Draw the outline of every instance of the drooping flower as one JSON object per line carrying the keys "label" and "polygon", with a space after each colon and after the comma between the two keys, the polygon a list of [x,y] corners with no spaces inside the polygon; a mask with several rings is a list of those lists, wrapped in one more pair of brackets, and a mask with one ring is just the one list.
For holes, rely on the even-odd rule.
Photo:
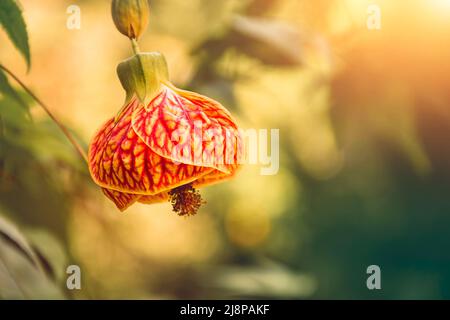
{"label": "drooping flower", "polygon": [[121,111],[102,126],[91,142],[88,155],[90,173],[95,182],[102,187],[103,192],[122,211],[137,201],[148,204],[171,200],[175,212],[181,215],[194,215],[203,201],[195,188],[225,180],[233,176],[238,168],[243,148],[238,127],[228,111],[220,103],[199,94],[178,89],[169,82],[167,68],[164,57],[157,53],[139,53],[119,65],[118,72],[122,84],[127,93],[127,99]]}

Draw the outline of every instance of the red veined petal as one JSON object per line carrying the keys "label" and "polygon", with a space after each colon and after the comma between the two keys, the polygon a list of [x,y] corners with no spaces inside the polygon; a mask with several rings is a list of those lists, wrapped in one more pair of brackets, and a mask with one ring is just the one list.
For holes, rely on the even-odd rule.
{"label": "red veined petal", "polygon": [[155,195],[151,195],[141,196],[138,201],[141,203],[146,204],[153,204],[157,203],[166,202],[169,200],[169,195],[167,191],[163,192],[162,192]]}
{"label": "red veined petal", "polygon": [[136,194],[125,193],[109,189],[103,188],[102,189],[103,193],[111,200],[112,200],[120,211],[123,211],[133,204],[141,197],[143,196]]}
{"label": "red veined petal", "polygon": [[214,168],[225,173],[231,173],[231,166],[236,165],[239,160],[240,153],[242,149],[242,140],[236,124],[227,110],[216,101],[192,92],[184,91],[164,85],[162,91],[146,108],[138,108],[132,117],[133,128],[142,140],[156,153],[165,158],[169,158],[181,163]]}
{"label": "red veined petal", "polygon": [[230,173],[225,173],[221,171],[217,170],[213,170],[213,171],[199,178],[192,183],[193,186],[198,188],[201,187],[211,185],[225,181],[232,178],[237,172],[240,166],[236,165],[232,166],[228,167],[232,169]]}
{"label": "red veined petal", "polygon": [[94,181],[99,185],[105,188],[127,193],[146,195],[153,195],[193,181],[198,178],[212,171],[211,168],[187,165],[183,163],[176,163],[172,160],[162,157],[151,150],[136,133],[132,128],[131,120],[133,112],[140,107],[137,99],[133,99],[124,109],[119,118],[109,120],[99,131],[94,138],[89,149],[89,168]]}
{"label": "red veined petal", "polygon": [[117,191],[104,188],[102,188],[103,193],[111,200],[112,200],[120,211],[124,211],[133,204],[137,201],[144,204],[152,204],[164,202],[167,202],[169,198],[169,195],[167,191],[163,192],[153,195],[143,195],[127,193]]}

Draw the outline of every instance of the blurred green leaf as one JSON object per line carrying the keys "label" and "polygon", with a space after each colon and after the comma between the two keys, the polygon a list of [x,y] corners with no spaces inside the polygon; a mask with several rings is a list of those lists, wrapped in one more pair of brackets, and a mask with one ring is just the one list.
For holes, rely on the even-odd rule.
{"label": "blurred green leaf", "polygon": [[[66,235],[64,226],[69,209],[75,194],[80,195],[78,185],[84,179],[88,181],[89,176],[85,166],[56,125],[48,119],[33,121],[28,109],[21,108],[18,101],[9,95],[3,95],[0,99],[0,118],[1,122],[0,147],[0,202],[14,220],[19,222],[28,227],[44,226],[50,231],[65,245]],[[32,106],[32,102],[29,96],[22,92],[17,92],[26,105]],[[54,261],[50,261],[49,266],[55,270]],[[39,252],[47,253],[40,247]],[[54,276],[58,276],[57,271]]]}
{"label": "blurred green leaf", "polygon": [[241,16],[235,16],[232,22],[231,29],[233,37],[233,41],[238,49],[247,54],[256,57],[266,64],[282,66],[287,65],[298,65],[302,63],[302,50],[301,37],[298,31],[288,24],[266,19]]}
{"label": "blurred green leaf", "polygon": [[221,267],[214,272],[215,277],[211,282],[214,288],[220,292],[226,292],[233,297],[246,298],[273,299],[286,298],[306,298],[311,296],[316,290],[316,281],[310,276],[305,274],[294,272],[283,265],[271,261],[268,263],[251,266],[233,266]]}
{"label": "blurred green leaf", "polygon": [[233,48],[239,52],[247,55],[260,61],[265,64],[278,67],[295,66],[301,65],[304,61],[303,54],[303,46],[305,41],[299,31],[288,24],[269,19],[251,17],[240,15],[236,15],[231,20],[227,32],[217,37],[211,38],[202,43],[193,50],[194,55],[201,53],[204,63],[217,61],[219,57],[223,55],[227,49]]}
{"label": "blurred green leaf", "polygon": [[19,129],[30,124],[31,116],[28,106],[27,96],[19,92],[15,92],[16,97],[9,95],[4,95],[3,98],[0,98],[0,117],[2,118],[3,126],[3,133],[7,135],[14,132]]}
{"label": "blurred green leaf", "polygon": [[12,98],[22,107],[28,110],[27,105],[21,97],[17,92],[11,85],[9,82],[7,77],[4,72],[0,68],[0,93],[1,93]]}
{"label": "blurred green leaf", "polygon": [[30,51],[26,26],[25,22],[23,18],[21,10],[15,0],[2,0],[0,3],[0,25],[2,25],[9,37],[16,47],[21,53],[25,59],[27,63],[28,68],[30,67],[31,61]]}
{"label": "blurred green leaf", "polygon": [[47,276],[41,264],[40,259],[27,240],[13,224],[0,216],[0,297],[6,299],[35,299],[40,298],[63,299],[64,297],[56,285]]}
{"label": "blurred green leaf", "polygon": [[12,246],[34,265],[37,268],[39,264],[39,261],[37,257],[30,246],[25,238],[14,225],[5,219],[0,215],[0,236],[2,240],[8,243]]}
{"label": "blurred green leaf", "polygon": [[65,281],[66,274],[65,271],[67,265],[68,259],[66,252],[59,240],[54,236],[52,234],[41,228],[34,228],[25,230],[25,234],[32,244],[33,249],[36,253],[42,266],[48,275],[52,277],[52,279],[59,281]]}

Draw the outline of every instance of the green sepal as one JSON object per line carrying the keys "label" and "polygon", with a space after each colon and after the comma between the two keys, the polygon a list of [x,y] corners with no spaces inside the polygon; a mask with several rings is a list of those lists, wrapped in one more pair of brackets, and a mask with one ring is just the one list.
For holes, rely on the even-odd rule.
{"label": "green sepal", "polygon": [[148,53],[138,53],[126,60],[120,63],[117,68],[117,72],[121,83],[126,92],[126,99],[125,104],[129,103],[135,94],[140,101],[146,106],[160,93],[162,84],[169,81],[169,76],[167,63],[163,55],[158,52],[150,52]]}

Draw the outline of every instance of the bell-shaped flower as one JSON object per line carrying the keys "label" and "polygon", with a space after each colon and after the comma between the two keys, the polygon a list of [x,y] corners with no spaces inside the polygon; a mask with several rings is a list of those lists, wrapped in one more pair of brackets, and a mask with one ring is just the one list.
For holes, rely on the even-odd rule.
{"label": "bell-shaped flower", "polygon": [[194,215],[203,202],[196,188],[225,180],[233,176],[238,168],[242,155],[243,146],[238,127],[230,114],[220,103],[199,94],[178,89],[169,82],[166,61],[160,53],[140,53],[118,65],[118,73],[122,84],[127,93],[126,101],[121,111],[103,125],[95,135],[90,145],[88,157],[91,176],[98,185],[102,187],[104,194],[114,202],[121,212],[136,202],[149,204],[170,200],[176,213],[180,215]]}

